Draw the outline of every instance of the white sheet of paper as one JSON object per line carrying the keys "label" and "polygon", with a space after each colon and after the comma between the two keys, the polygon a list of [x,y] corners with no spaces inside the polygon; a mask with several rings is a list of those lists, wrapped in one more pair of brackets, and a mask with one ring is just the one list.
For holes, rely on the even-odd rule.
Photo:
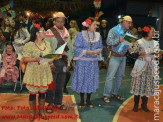
{"label": "white sheet of paper", "polygon": [[56,50],[54,54],[62,54],[64,50],[66,45],[67,45],[67,42],[61,46]]}
{"label": "white sheet of paper", "polygon": [[134,68],[133,67],[132,73],[134,73],[134,74],[141,71],[144,67],[146,63],[146,61],[142,61],[138,59],[137,59],[135,63]]}
{"label": "white sheet of paper", "polygon": [[19,60],[21,60],[22,56],[22,54],[18,53],[17,52],[18,57],[16,58]]}
{"label": "white sheet of paper", "polygon": [[132,35],[129,33],[124,34],[133,38],[137,39],[137,37],[133,35]]}

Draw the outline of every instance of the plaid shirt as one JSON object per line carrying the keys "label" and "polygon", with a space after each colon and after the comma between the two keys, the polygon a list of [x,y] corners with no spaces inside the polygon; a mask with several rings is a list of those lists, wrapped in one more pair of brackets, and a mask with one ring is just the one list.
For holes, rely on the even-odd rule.
{"label": "plaid shirt", "polygon": [[112,50],[111,48],[112,51],[117,53],[121,55],[125,55],[127,51],[129,48],[129,46],[125,46],[125,48],[120,52],[118,52],[118,50],[120,46],[121,43],[119,42],[120,36],[115,32],[113,28],[109,31],[107,39],[107,41],[106,41],[108,46],[112,46]]}

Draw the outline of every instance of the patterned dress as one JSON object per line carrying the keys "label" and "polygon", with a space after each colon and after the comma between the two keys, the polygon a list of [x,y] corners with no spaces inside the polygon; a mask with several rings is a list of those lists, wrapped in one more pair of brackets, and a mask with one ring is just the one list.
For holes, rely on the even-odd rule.
{"label": "patterned dress", "polygon": [[[89,50],[94,50],[92,51],[98,50],[102,51],[102,41],[99,33],[97,32],[93,33],[95,34],[86,31],[82,31],[76,35],[75,41],[73,45],[74,47],[74,60],[76,60],[75,68],[72,81],[72,87],[71,85],[72,90],[77,92],[80,93],[91,93],[96,91],[99,87],[99,73],[98,60],[98,56],[96,55],[90,55],[86,54],[86,51]],[[91,47],[92,44],[92,49]],[[94,37],[96,38],[93,38]]]}
{"label": "patterned dress", "polygon": [[[53,80],[52,75],[52,74],[49,63],[47,62],[43,62],[45,63],[38,64],[38,62],[29,62],[31,63],[27,63],[27,65],[23,81],[26,86],[26,87],[29,91],[30,94],[37,94],[38,92],[41,93],[45,93],[47,91],[49,83],[50,85]],[[43,56],[50,53],[51,51],[50,45],[46,40],[42,45],[38,47],[34,42],[30,42],[26,44],[25,44],[23,52],[23,58],[28,57],[33,57],[31,58],[39,57],[42,52]]]}
{"label": "patterned dress", "polygon": [[154,95],[154,85],[155,87],[154,80],[154,76],[153,72],[154,64],[151,62],[153,61],[152,59],[153,55],[149,54],[152,53],[154,50],[155,40],[147,41],[143,38],[139,40],[134,44],[133,48],[131,48],[133,52],[138,52],[145,51],[147,55],[146,56],[146,57],[139,56],[135,63],[135,65],[133,69],[131,74],[132,78],[130,90],[131,93],[135,95],[139,95],[148,97],[152,95]]}
{"label": "patterned dress", "polygon": [[17,56],[15,52],[10,53],[12,54],[7,54],[5,51],[2,56],[3,57],[2,62],[3,60],[3,66],[1,70],[0,71],[0,84],[2,84],[6,79],[6,81],[8,80],[12,80],[12,82],[16,82],[19,76],[19,73],[18,68],[15,67],[16,62],[17,58]]}

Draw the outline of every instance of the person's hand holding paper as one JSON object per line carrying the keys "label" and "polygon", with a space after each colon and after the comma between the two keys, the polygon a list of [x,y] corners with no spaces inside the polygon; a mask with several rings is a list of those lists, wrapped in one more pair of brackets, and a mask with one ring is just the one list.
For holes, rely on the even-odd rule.
{"label": "person's hand holding paper", "polygon": [[55,53],[51,54],[48,54],[42,57],[40,63],[46,62],[50,62],[56,59],[60,58],[60,57],[64,52],[65,47],[67,44],[67,42],[65,43],[56,50]]}

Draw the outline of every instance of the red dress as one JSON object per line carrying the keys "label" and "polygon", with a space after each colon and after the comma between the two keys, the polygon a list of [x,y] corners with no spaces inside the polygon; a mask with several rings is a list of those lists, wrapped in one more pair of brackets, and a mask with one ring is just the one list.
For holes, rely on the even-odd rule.
{"label": "red dress", "polygon": [[10,53],[12,54],[7,54],[5,51],[2,56],[3,57],[2,62],[3,60],[3,65],[1,70],[0,71],[0,85],[5,81],[12,80],[12,82],[16,82],[19,76],[19,72],[17,68],[15,66],[17,58],[17,56],[15,52]]}

